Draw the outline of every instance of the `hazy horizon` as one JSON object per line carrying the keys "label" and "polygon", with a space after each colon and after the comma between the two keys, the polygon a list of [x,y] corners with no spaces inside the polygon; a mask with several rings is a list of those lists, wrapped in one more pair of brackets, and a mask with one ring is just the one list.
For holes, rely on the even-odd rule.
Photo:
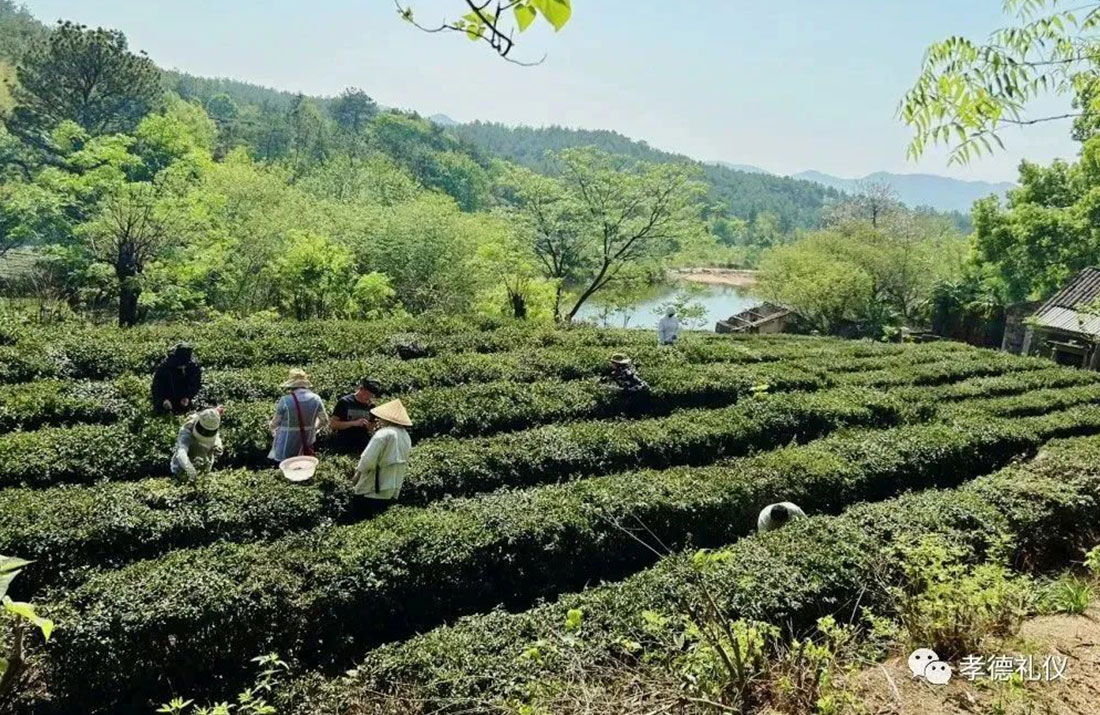
{"label": "hazy horizon", "polygon": [[[211,0],[198,0],[186,5],[110,0],[26,0],[27,8],[48,25],[61,18],[123,30],[133,49],[145,50],[160,66],[203,76],[227,77],[283,90],[332,96],[348,86],[360,86],[383,105],[443,115],[460,122],[479,120],[515,125],[607,129],[698,160],[752,165],[783,176],[811,170],[853,179],[879,171],[903,174],[930,174],[968,180],[1014,182],[1021,158],[1046,163],[1055,157],[1072,158],[1077,152],[1066,121],[1003,133],[1008,150],[961,167],[947,167],[945,151],[932,151],[918,164],[905,160],[909,131],[894,116],[898,101],[917,73],[926,45],[954,33],[979,38],[1005,23],[1000,0],[980,0],[962,7],[950,0],[936,0],[885,7],[870,0],[838,0],[827,7],[764,7],[744,1],[672,8],[666,3],[575,0],[573,21],[558,35],[543,29],[522,35],[516,56],[547,59],[537,67],[521,67],[501,61],[485,47],[455,35],[427,35],[400,21],[391,1],[326,0],[307,7],[289,0],[224,6]],[[442,17],[455,0],[410,0],[420,18]]]}

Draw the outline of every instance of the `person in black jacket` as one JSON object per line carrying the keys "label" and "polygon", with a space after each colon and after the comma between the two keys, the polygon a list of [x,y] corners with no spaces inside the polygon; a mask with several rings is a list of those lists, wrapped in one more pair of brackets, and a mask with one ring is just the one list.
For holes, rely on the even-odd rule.
{"label": "person in black jacket", "polygon": [[179,414],[191,409],[193,400],[200,390],[202,374],[200,367],[194,359],[192,347],[186,343],[180,343],[174,347],[156,369],[152,383],[152,400],[154,410]]}

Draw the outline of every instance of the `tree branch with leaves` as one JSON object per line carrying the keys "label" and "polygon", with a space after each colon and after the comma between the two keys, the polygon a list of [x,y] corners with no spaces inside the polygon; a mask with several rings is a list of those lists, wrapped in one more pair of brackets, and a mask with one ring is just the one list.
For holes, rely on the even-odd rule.
{"label": "tree branch with leaves", "polygon": [[54,629],[53,622],[38,615],[31,603],[13,601],[7,594],[13,579],[31,562],[16,558],[0,555],[0,640],[0,711],[7,711],[16,686],[24,673],[26,665],[25,642],[29,626],[38,630],[48,642]]}
{"label": "tree branch with leaves", "polygon": [[[1079,120],[1095,115],[1098,106],[1091,98],[1100,77],[1097,71],[1100,58],[1100,2],[1087,2],[1066,7],[1064,0],[1004,0],[1004,11],[1015,16],[1017,24],[994,31],[988,42],[982,43],[954,36],[927,48],[920,76],[899,104],[898,116],[915,131],[907,152],[911,158],[919,158],[930,144],[950,146],[949,163],[960,164],[1004,146],[1000,132],[1007,126],[1028,126],[1070,118]],[[1074,111],[1035,115],[1028,112],[1039,97],[1050,95],[1075,95]]]}
{"label": "tree branch with leaves", "polygon": [[394,0],[400,17],[423,31],[431,33],[454,32],[465,34],[471,41],[487,43],[501,58],[520,65],[534,65],[543,61],[525,62],[514,59],[510,55],[515,46],[515,34],[525,32],[540,16],[557,31],[561,31],[572,15],[571,0],[464,0],[465,13],[455,20],[444,19],[438,25],[423,25],[415,18],[413,8]]}

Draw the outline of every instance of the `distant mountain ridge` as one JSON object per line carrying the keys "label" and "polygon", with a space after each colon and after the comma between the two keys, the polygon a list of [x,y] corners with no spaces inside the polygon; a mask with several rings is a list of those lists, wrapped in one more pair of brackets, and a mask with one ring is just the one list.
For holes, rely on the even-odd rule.
{"label": "distant mountain ridge", "polygon": [[886,172],[876,172],[859,179],[847,179],[811,170],[794,174],[793,178],[811,181],[847,193],[857,193],[860,184],[865,182],[886,183],[891,185],[901,201],[911,207],[928,206],[940,211],[957,211],[968,214],[975,200],[994,194],[1003,197],[1008,190],[1015,188],[1015,184],[1007,182],[993,183],[981,181],[969,181],[928,174],[897,174]]}
{"label": "distant mountain ridge", "polygon": [[718,162],[702,162],[683,155],[658,149],[641,140],[634,140],[616,131],[571,128],[555,125],[538,127],[505,125],[493,122],[475,121],[448,127],[452,133],[491,154],[543,172],[554,171],[546,153],[573,147],[595,146],[608,153],[650,162],[689,162],[699,167],[701,177],[708,187],[707,202],[719,206],[729,215],[753,222],[759,219],[766,223],[774,220],[780,232],[785,233],[798,229],[813,229],[820,225],[821,211],[828,204],[842,199],[841,192],[817,183],[772,174],[754,167],[741,168]]}

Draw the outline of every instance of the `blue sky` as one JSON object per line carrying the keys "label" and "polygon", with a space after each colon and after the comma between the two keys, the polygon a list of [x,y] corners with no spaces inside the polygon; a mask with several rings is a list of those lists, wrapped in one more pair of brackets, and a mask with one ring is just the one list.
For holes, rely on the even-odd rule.
{"label": "blue sky", "polygon": [[[918,165],[905,160],[908,130],[894,118],[897,102],[916,75],[925,46],[954,33],[980,38],[1004,23],[1000,0],[791,0],[779,4],[760,0],[574,0],[573,21],[557,36],[547,29],[525,33],[517,53],[546,62],[527,69],[500,61],[485,48],[454,35],[425,35],[397,19],[392,0],[187,0],[25,0],[28,7],[44,22],[64,18],[124,30],[133,48],[146,50],[159,64],[200,75],[227,76],[309,94],[335,94],[348,85],[360,86],[384,105],[446,114],[460,121],[479,119],[537,126],[547,124],[610,129],[695,158],[753,164],[783,174],[811,168],[851,178],[875,171],[928,172],[972,179],[1014,180],[1020,158],[1045,161],[1077,152],[1065,122],[1004,133],[1008,151],[961,168],[947,166],[944,152],[931,153]],[[459,0],[408,0],[425,23],[464,3]]]}

